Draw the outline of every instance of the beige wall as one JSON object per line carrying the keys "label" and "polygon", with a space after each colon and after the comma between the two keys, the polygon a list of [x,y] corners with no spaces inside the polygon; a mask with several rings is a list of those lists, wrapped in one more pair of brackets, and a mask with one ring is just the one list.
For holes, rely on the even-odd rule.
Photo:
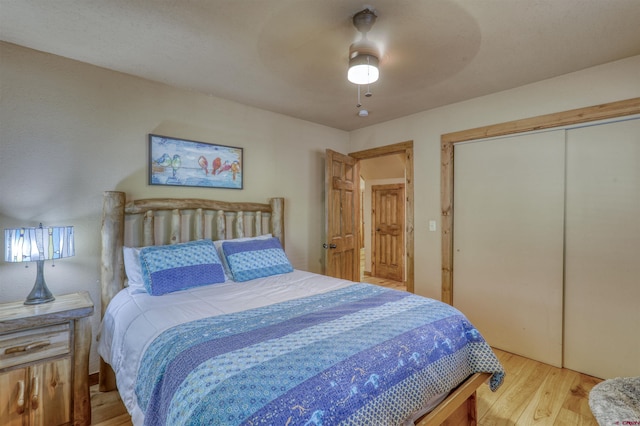
{"label": "beige wall", "polygon": [[[54,295],[83,290],[89,291],[99,313],[99,238],[103,190],[124,190],[129,197],[199,197],[234,201],[238,200],[265,201],[272,196],[284,196],[287,213],[286,247],[294,267],[320,272],[323,221],[324,149],[329,148],[343,152],[347,151],[349,135],[345,132],[208,96],[186,91],[9,44],[0,43],[0,228],[45,225],[75,225],[76,256],[45,266],[45,279]],[[213,143],[244,147],[245,190],[182,188],[147,185],[147,133],[154,133]],[[4,263],[4,249],[0,266],[0,302],[25,299],[35,280],[35,263],[26,270],[22,264]],[[97,371],[98,358],[94,348],[91,355],[91,372]],[[93,333],[98,334],[99,314],[93,317]]]}
{"label": "beige wall", "polygon": [[[0,43],[0,228],[46,224],[68,224],[76,226],[76,257],[57,262],[55,269],[47,265],[44,273],[50,288],[55,294],[89,290],[99,312],[99,238],[102,191],[123,190],[131,197],[201,197],[229,200],[265,200],[271,196],[285,196],[288,214],[286,238],[287,251],[295,267],[320,272],[323,212],[324,148],[350,152],[410,140],[414,140],[416,293],[437,298],[440,294],[440,233],[428,231],[428,219],[439,219],[440,134],[448,132],[589,105],[640,96],[640,56],[515,89],[429,111],[348,133],[216,98],[190,92],[5,43]],[[147,185],[147,133],[154,133],[245,148],[245,190],[176,188]],[[35,281],[35,264],[26,270],[22,265],[0,262],[0,302],[24,299]],[[91,355],[91,372],[98,370],[95,347]],[[93,319],[94,336],[99,322],[97,314]]]}
{"label": "beige wall", "polygon": [[436,220],[440,231],[440,135],[446,133],[550,113],[636,97],[640,97],[640,55],[630,58],[502,92],[423,112],[359,130],[350,133],[350,152],[377,147],[408,140],[414,140],[415,228],[415,290],[417,294],[439,299],[441,291],[441,245],[440,232],[428,232],[428,220]]}

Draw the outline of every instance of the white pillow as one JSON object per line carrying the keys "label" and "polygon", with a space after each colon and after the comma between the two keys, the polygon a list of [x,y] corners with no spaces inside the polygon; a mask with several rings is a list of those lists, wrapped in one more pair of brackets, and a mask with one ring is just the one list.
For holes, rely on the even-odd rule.
{"label": "white pillow", "polygon": [[139,293],[145,293],[147,292],[144,284],[141,265],[139,256],[141,248],[133,247],[125,247],[123,249],[123,255],[126,275],[128,280],[128,286],[130,294]]}
{"label": "white pillow", "polygon": [[222,248],[222,243],[226,241],[240,242],[244,241],[269,239],[272,238],[272,234],[268,234],[260,235],[261,236],[239,238],[224,240],[217,240],[213,241],[215,247],[222,262],[226,276],[233,281],[233,275],[229,266],[225,255]]}

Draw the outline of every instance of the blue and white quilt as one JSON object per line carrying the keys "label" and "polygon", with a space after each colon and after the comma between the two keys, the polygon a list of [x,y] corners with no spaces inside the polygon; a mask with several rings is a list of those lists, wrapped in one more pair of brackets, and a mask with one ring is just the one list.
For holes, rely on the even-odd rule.
{"label": "blue and white quilt", "polygon": [[355,284],[327,292],[238,312],[201,319],[179,325],[162,332],[147,348],[140,362],[135,389],[138,404],[148,425],[399,425],[419,410],[432,397],[452,389],[474,372],[491,372],[490,386],[493,391],[501,384],[504,372],[493,352],[476,328],[456,309],[441,302],[404,292],[367,284]]}

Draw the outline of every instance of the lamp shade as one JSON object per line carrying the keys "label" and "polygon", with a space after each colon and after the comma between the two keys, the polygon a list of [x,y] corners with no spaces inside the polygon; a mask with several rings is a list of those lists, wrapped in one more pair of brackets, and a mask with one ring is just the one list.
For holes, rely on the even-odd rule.
{"label": "lamp shade", "polygon": [[27,262],[45,260],[58,259],[73,256],[75,255],[74,236],[73,226],[53,226],[43,227],[41,224],[40,227],[5,229],[5,262]]}
{"label": "lamp shade", "polygon": [[29,306],[53,301],[55,298],[49,290],[44,279],[44,261],[74,256],[75,252],[73,226],[68,226],[43,227],[41,223],[38,228],[23,228],[5,229],[5,262],[37,262],[37,275],[33,288],[24,303]]}

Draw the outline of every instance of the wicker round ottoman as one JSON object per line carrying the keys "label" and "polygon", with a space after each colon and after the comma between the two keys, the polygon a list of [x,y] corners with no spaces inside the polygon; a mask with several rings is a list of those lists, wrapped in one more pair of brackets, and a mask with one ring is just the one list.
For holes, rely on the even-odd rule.
{"label": "wicker round ottoman", "polygon": [[633,425],[640,426],[640,377],[623,377],[619,378],[605,380],[592,388],[589,395],[589,405],[593,414],[600,426],[619,425]]}

